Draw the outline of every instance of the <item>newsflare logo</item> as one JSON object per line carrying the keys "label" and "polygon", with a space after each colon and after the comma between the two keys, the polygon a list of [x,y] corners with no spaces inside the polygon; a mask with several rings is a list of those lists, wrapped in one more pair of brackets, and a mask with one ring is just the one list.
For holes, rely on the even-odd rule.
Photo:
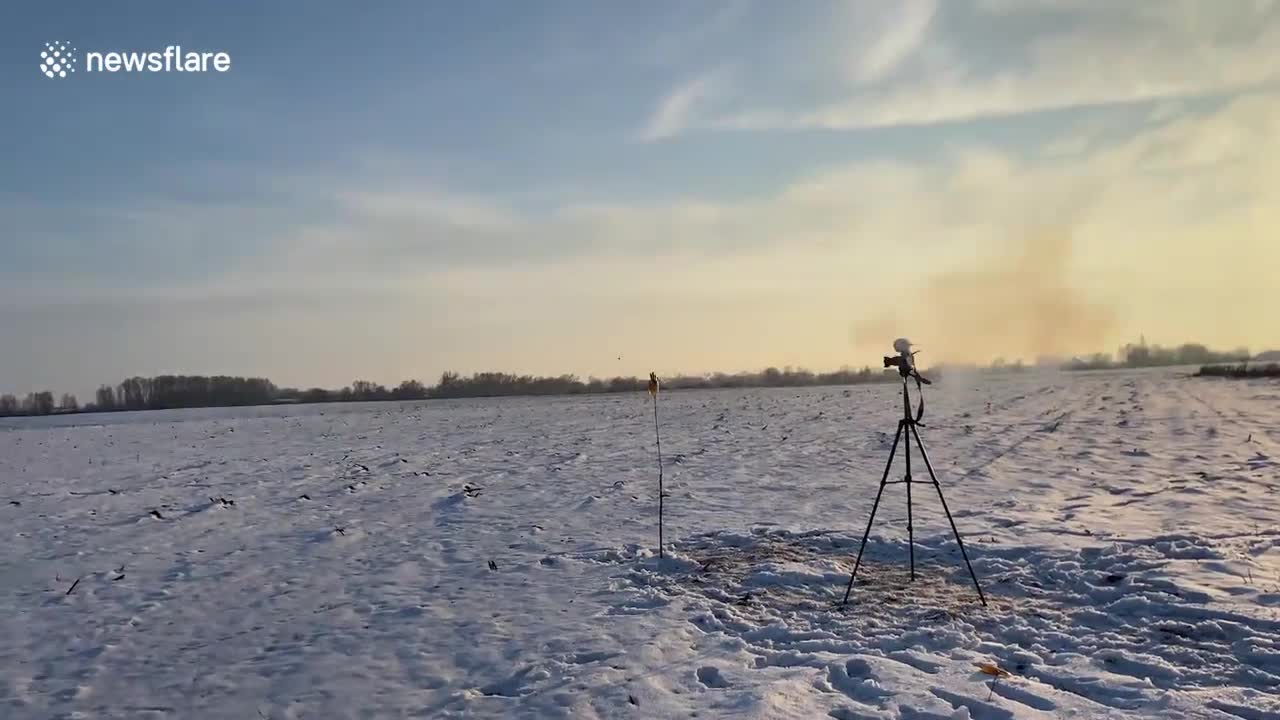
{"label": "newsflare logo", "polygon": [[46,76],[50,78],[67,78],[69,73],[75,73],[75,56],[76,48],[65,41],[45,42],[45,49],[40,52],[40,59],[39,70]]}
{"label": "newsflare logo", "polygon": [[88,74],[127,72],[178,72],[183,73],[228,72],[231,67],[231,58],[227,52],[186,51],[180,46],[170,45],[159,51],[112,51],[108,52],[88,51],[84,52],[84,64],[80,65],[77,55],[78,49],[67,41],[46,42],[40,54],[39,71],[48,78],[65,78],[79,69]]}

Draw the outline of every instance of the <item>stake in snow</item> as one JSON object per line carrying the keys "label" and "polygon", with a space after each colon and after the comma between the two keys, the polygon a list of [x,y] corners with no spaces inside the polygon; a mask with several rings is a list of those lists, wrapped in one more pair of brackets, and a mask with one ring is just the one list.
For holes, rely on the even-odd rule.
{"label": "stake in snow", "polygon": [[658,406],[659,381],[655,373],[651,371],[648,386],[648,392],[653,402],[655,435],[657,451],[658,475],[658,548],[660,558],[664,558],[663,520],[665,495],[664,491]]}

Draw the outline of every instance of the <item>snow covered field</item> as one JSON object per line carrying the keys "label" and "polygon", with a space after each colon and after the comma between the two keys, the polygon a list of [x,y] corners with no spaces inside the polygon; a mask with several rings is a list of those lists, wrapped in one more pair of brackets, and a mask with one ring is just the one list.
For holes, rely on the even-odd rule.
{"label": "snow covered field", "polygon": [[[915,488],[918,580],[906,583],[905,487],[889,485],[849,606],[838,607],[900,413],[898,386],[663,393],[669,557],[654,556],[656,483],[651,412],[646,395],[204,410],[17,420],[0,423],[0,718],[237,718],[562,717],[591,718],[934,718],[1173,717],[1259,720],[1280,715],[1280,383],[1194,380],[1163,371],[946,380],[930,389],[923,437],[991,606],[980,606],[930,485]],[[995,663],[1013,674],[992,684],[978,662]]]}

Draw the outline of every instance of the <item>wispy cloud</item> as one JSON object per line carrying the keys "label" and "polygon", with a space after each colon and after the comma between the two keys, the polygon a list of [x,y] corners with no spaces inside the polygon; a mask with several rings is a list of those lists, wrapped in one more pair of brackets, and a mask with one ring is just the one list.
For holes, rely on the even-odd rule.
{"label": "wispy cloud", "polygon": [[651,42],[643,45],[642,57],[650,63],[663,66],[681,65],[705,52],[707,48],[725,41],[730,31],[736,28],[743,19],[748,17],[753,5],[758,5],[758,0],[722,0],[717,3],[676,3],[668,15],[657,20],[664,29],[653,36]]}
{"label": "wispy cloud", "polygon": [[[524,212],[497,198],[450,190],[442,182],[409,178],[368,183],[354,178],[333,178],[306,187],[307,196],[291,209],[162,207],[120,208],[92,217],[108,234],[135,233],[135,257],[172,256],[164,249],[178,237],[177,250],[190,254],[228,237],[255,251],[236,262],[207,266],[200,284],[149,268],[150,276],[194,298],[206,287],[233,294],[237,288],[411,288],[420,278],[458,272],[491,272],[493,267],[512,265],[529,272],[548,267],[577,267],[589,258],[631,263],[638,257],[675,254],[701,263],[796,249],[891,253],[898,237],[919,248],[945,236],[968,248],[998,227],[1052,214],[1078,215],[1086,208],[1105,207],[1094,222],[1160,225],[1162,233],[1197,217],[1214,218],[1226,208],[1257,203],[1280,176],[1273,154],[1257,151],[1280,134],[1280,95],[1265,93],[1239,99],[1209,113],[1188,111],[1149,122],[1134,135],[1118,137],[1097,119],[1065,133],[1046,148],[1062,148],[1051,163],[996,147],[964,144],[922,162],[880,160],[852,162],[804,175],[766,195],[737,200],[691,197],[645,204],[622,197],[609,203],[569,201],[539,213]],[[54,264],[44,269],[64,278],[65,287],[49,286],[49,293],[113,291],[116,295],[151,290],[134,284],[110,288],[111,276],[95,274],[96,284],[78,286],[80,276]],[[203,228],[197,237],[178,236],[180,218],[194,218]],[[313,217],[312,207],[330,207],[327,217]],[[859,269],[873,279],[878,269]],[[1172,205],[1168,198],[1186,192]]]}
{"label": "wispy cloud", "polygon": [[851,26],[849,72],[852,82],[861,85],[876,82],[888,76],[917,51],[927,39],[930,26],[938,9],[936,0],[906,0],[893,4],[849,5],[850,11],[846,20]]}
{"label": "wispy cloud", "polygon": [[518,225],[519,219],[499,204],[483,199],[447,191],[434,187],[409,189],[401,187],[389,190],[339,190],[335,194],[340,206],[353,215],[363,219],[376,218],[389,222],[406,222],[451,229],[462,232],[489,233],[511,232]]}
{"label": "wispy cloud", "polygon": [[[721,97],[721,109],[700,101],[707,89],[696,81],[677,88],[664,102],[649,124],[650,136],[667,137],[688,129],[774,130],[849,130],[903,126],[925,126],[1074,108],[1108,106],[1228,94],[1280,83],[1280,5],[1271,2],[1212,5],[1200,2],[1098,4],[1059,0],[1026,6],[989,2],[976,6],[919,0],[886,9],[877,3],[844,5],[832,10],[831,24],[843,30],[845,43],[816,56],[814,64],[786,78],[753,72],[734,88],[736,97]],[[786,60],[807,40],[798,36],[793,46],[760,49],[761,56],[735,59],[756,67],[795,67]],[[814,29],[810,44],[830,31]],[[813,87],[798,97],[791,86]]]}
{"label": "wispy cloud", "polygon": [[663,97],[648,121],[638,134],[639,139],[650,142],[672,137],[685,131],[709,102],[727,91],[731,77],[731,71],[725,66],[694,77],[680,84]]}
{"label": "wispy cloud", "polygon": [[[1079,335],[1092,351],[1141,331],[1164,342],[1194,337],[1219,347],[1280,336],[1280,316],[1232,312],[1237,307],[1266,307],[1280,256],[1272,232],[1280,223],[1280,158],[1271,150],[1280,134],[1280,94],[1262,93],[1153,120],[1120,137],[1108,127],[1072,129],[1064,138],[1087,132],[1091,141],[1052,162],[1000,146],[965,143],[917,162],[883,159],[840,163],[746,200],[699,198],[644,204],[622,196],[611,203],[568,202],[542,213],[523,212],[498,197],[468,194],[429,179],[368,182],[344,176],[310,184],[290,223],[264,225],[259,214],[241,211],[200,215],[211,237],[235,237],[256,247],[253,260],[223,267],[195,281],[157,273],[144,284],[111,286],[103,276],[48,272],[46,287],[0,286],[0,325],[43,340],[6,349],[6,367],[27,366],[10,382],[61,385],[60,377],[79,377],[77,349],[90,342],[101,356],[85,383],[130,373],[178,369],[264,373],[285,382],[332,384],[365,374],[384,382],[421,373],[420,361],[438,369],[499,367],[532,372],[611,371],[619,354],[690,371],[784,363],[835,366],[874,355],[889,336],[901,334],[932,336],[931,359],[972,359],[1039,350],[1048,324],[1002,314],[1026,298],[1019,290],[1045,257],[1053,261],[1048,308],[1107,308],[1115,333]],[[974,277],[992,301],[986,306],[940,303],[922,289],[948,285]],[[170,215],[152,207],[164,222],[125,225],[159,234],[139,239],[143,247],[161,247]],[[977,347],[959,331],[979,321],[989,343]],[[1000,261],[1026,237],[1026,265]],[[655,312],[664,318],[649,333],[633,329]],[[284,337],[291,352],[277,356],[253,348],[276,347]],[[313,206],[334,207],[327,219],[306,211]],[[1053,231],[1041,236],[1025,230],[1048,225]],[[888,304],[894,317],[876,324]],[[864,329],[850,343],[848,328]],[[351,334],[360,342],[333,342]]]}

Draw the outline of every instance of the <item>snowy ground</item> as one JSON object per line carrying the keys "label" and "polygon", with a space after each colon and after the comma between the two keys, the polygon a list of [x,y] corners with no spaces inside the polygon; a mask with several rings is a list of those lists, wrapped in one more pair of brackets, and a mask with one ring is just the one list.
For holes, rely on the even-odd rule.
{"label": "snowy ground", "polygon": [[[1280,717],[1280,383],[1189,379],[1173,371],[952,379],[931,389],[923,437],[991,605],[980,606],[930,485],[915,485],[918,580],[906,582],[905,486],[889,485],[849,606],[838,607],[895,430],[898,387],[663,393],[669,556],[654,558],[656,483],[650,408],[646,395],[144,413],[12,421],[0,424],[0,718],[752,717],[853,719],[1175,717],[1259,720]],[[978,662],[994,663],[1013,674],[993,684]]]}

